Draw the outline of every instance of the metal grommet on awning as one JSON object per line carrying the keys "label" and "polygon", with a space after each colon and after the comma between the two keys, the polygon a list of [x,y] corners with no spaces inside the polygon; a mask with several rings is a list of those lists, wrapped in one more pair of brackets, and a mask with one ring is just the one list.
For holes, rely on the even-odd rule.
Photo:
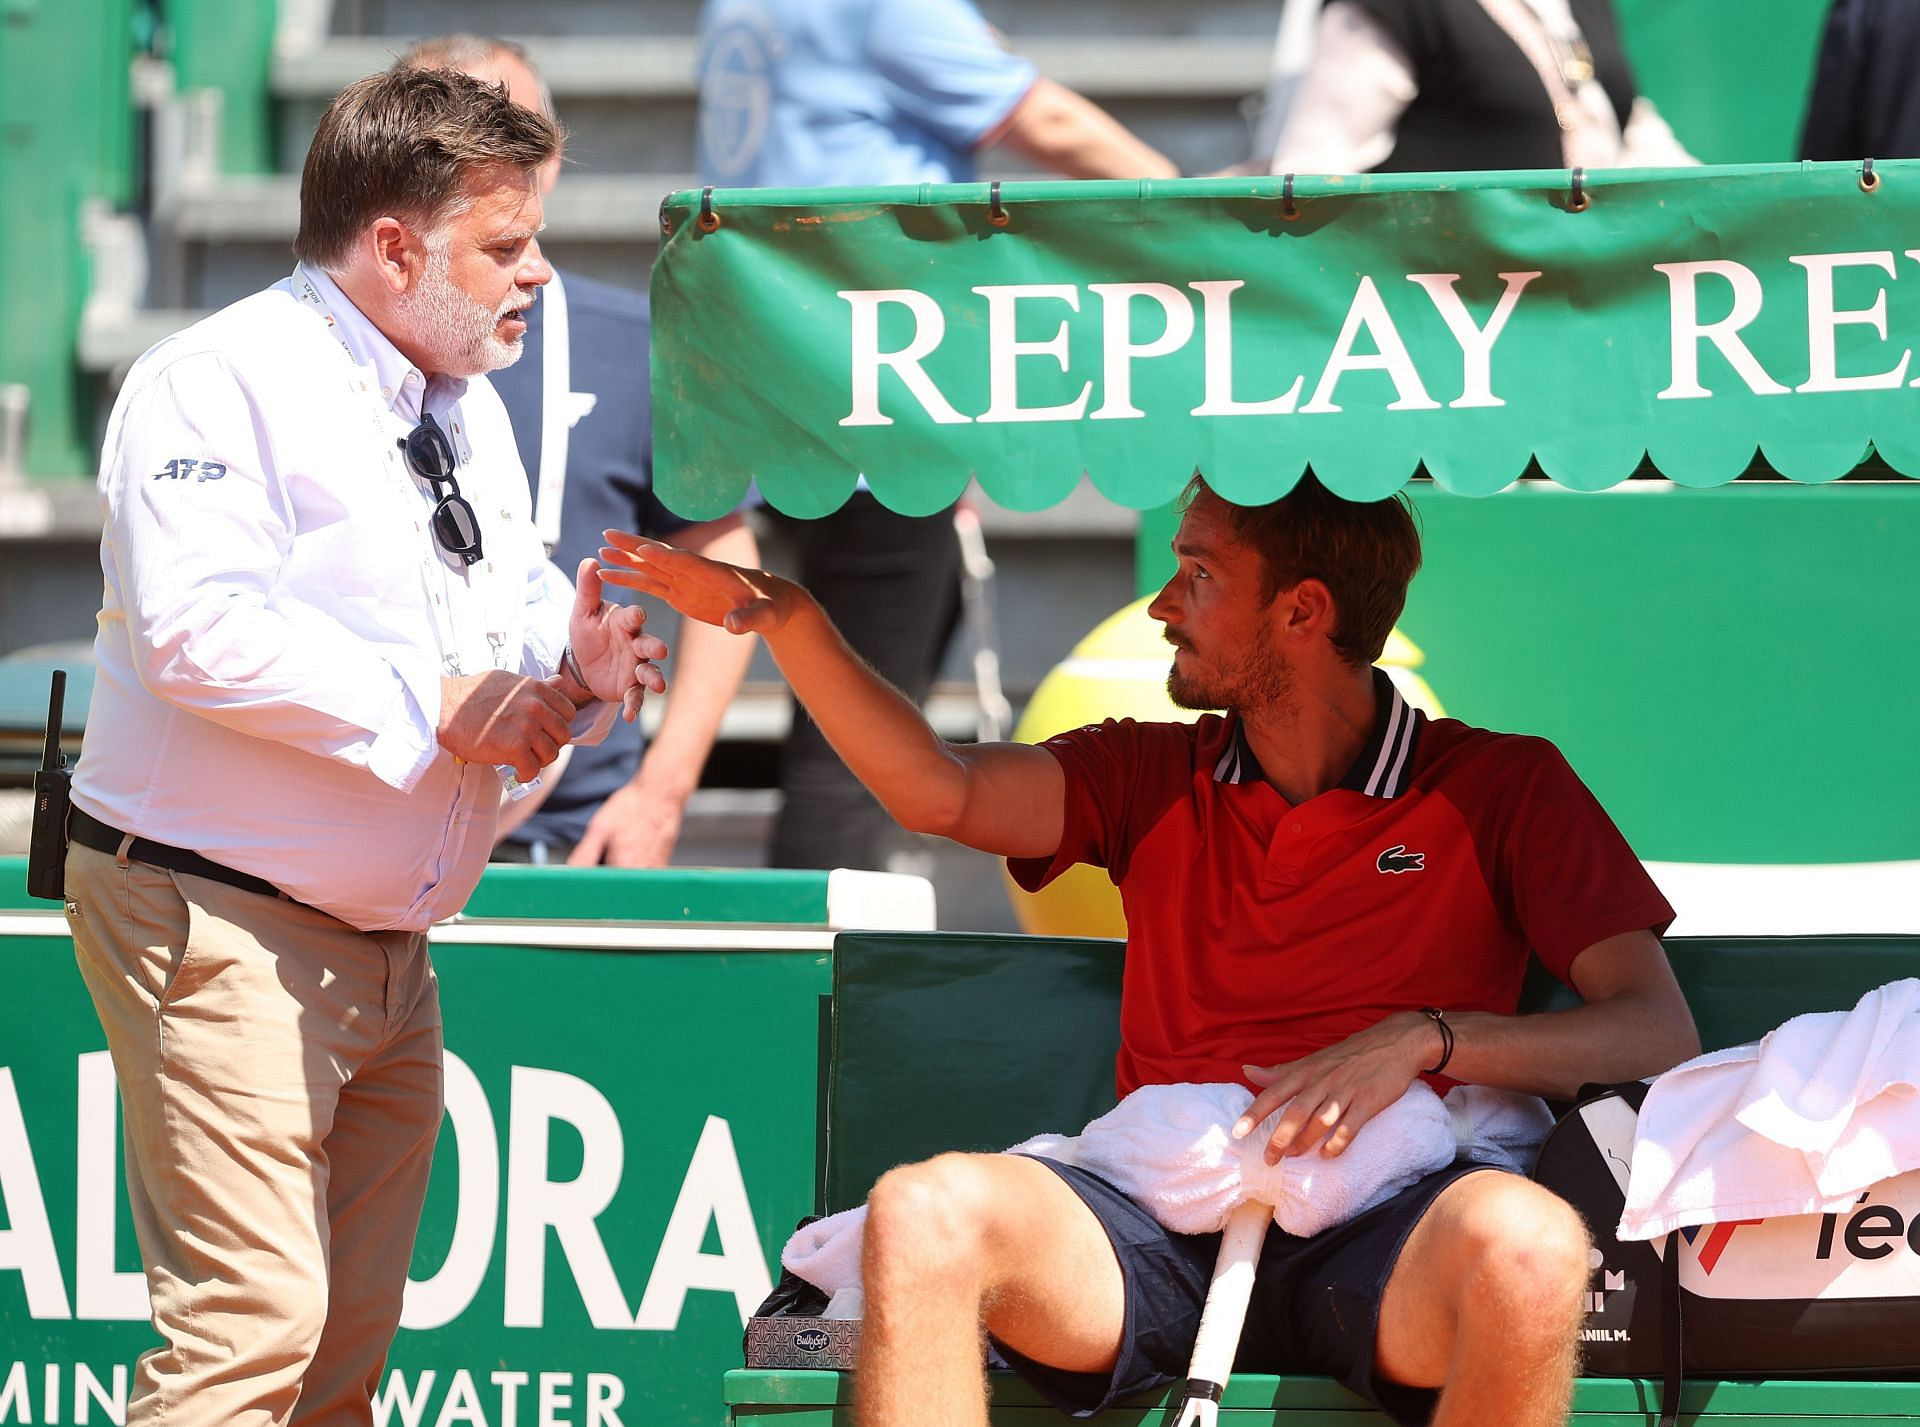
{"label": "metal grommet on awning", "polygon": [[702,192],[700,213],[697,222],[701,231],[709,233],[716,231],[721,225],[721,220],[713,206],[714,187],[710,185],[704,188]]}
{"label": "metal grommet on awning", "polygon": [[1862,192],[1869,193],[1875,192],[1880,185],[1881,180],[1874,167],[1874,161],[1871,157],[1863,158],[1859,182],[1859,186]]}
{"label": "metal grommet on awning", "polygon": [[1281,214],[1286,221],[1294,221],[1299,218],[1301,211],[1294,197],[1295,174],[1286,173],[1283,178]]}
{"label": "metal grommet on awning", "polygon": [[990,185],[990,210],[989,221],[995,226],[1004,228],[1010,225],[1010,214],[1003,205],[1001,196],[1002,180],[993,180]]}
{"label": "metal grommet on awning", "polygon": [[1585,185],[1586,174],[1584,167],[1575,167],[1571,172],[1569,207],[1570,211],[1577,213],[1586,211],[1591,205],[1591,196],[1587,193]]}

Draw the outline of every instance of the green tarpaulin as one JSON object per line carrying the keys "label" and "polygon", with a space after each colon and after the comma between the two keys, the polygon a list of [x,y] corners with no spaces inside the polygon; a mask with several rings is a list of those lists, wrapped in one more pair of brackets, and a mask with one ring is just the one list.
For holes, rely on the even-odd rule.
{"label": "green tarpaulin", "polygon": [[1687,486],[1716,486],[1757,467],[1803,482],[1831,481],[1877,458],[1884,473],[1920,474],[1912,349],[1920,335],[1920,163],[1883,163],[1867,185],[1857,165],[1807,165],[1586,175],[1577,190],[1569,172],[1297,179],[1289,204],[1282,179],[1003,185],[997,201],[988,184],[865,190],[729,190],[675,194],[663,208],[669,232],[655,275],[654,397],[660,492],[673,508],[704,518],[732,509],[752,479],[774,506],[804,516],[836,508],[863,474],[882,501],[904,512],[939,510],[976,478],[993,501],[1020,510],[1054,504],[1086,474],[1112,500],[1141,509],[1168,502],[1197,467],[1232,499],[1272,499],[1309,467],[1342,495],[1378,498],[1422,470],[1451,492],[1490,494],[1534,469],[1570,488],[1601,490],[1649,469]]}

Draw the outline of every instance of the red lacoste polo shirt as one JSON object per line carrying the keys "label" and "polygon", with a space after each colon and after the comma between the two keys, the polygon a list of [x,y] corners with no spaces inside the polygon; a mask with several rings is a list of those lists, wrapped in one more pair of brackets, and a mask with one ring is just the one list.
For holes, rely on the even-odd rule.
{"label": "red lacoste polo shirt", "polygon": [[1236,717],[1206,716],[1193,725],[1110,721],[1061,734],[1045,743],[1066,772],[1065,831],[1055,857],[1008,861],[1016,881],[1033,891],[1079,861],[1106,867],[1121,892],[1129,930],[1117,1075],[1121,1096],[1146,1083],[1240,1081],[1242,1065],[1283,1063],[1339,1041],[1392,1013],[1423,1007],[1513,1013],[1531,950],[1563,982],[1577,954],[1609,936],[1642,928],[1664,931],[1674,913],[1612,822],[1551,742],[1424,717],[1376,670],[1379,713],[1367,745],[1339,786],[1295,806],[1262,778]]}

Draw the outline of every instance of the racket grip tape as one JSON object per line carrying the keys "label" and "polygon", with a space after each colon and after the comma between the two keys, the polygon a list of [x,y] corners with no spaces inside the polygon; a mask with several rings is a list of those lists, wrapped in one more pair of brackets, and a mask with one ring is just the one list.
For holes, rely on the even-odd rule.
{"label": "racket grip tape", "polygon": [[1257,1201],[1250,1201],[1235,1208],[1226,1225],[1197,1333],[1189,1370],[1189,1395],[1195,1382],[1224,1385],[1231,1373],[1254,1283],[1255,1271],[1268,1226],[1273,1222],[1273,1206]]}

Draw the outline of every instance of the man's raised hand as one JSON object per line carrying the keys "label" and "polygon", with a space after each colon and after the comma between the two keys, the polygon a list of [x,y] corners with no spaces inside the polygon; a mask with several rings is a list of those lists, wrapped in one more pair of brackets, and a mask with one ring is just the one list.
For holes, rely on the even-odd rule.
{"label": "man's raised hand", "polygon": [[773,634],[786,624],[803,596],[796,585],[766,572],[714,561],[658,541],[610,529],[604,533],[609,544],[601,550],[603,579],[660,598],[682,615],[740,634]]}
{"label": "man's raised hand", "polygon": [[570,643],[590,696],[622,705],[622,718],[631,723],[637,718],[645,691],[665,692],[665,678],[653,661],[667,656],[667,646],[656,637],[644,633],[645,612],[636,606],[615,604],[603,600],[603,580],[609,576],[594,559],[582,559],[576,575],[576,600],[570,620]]}

